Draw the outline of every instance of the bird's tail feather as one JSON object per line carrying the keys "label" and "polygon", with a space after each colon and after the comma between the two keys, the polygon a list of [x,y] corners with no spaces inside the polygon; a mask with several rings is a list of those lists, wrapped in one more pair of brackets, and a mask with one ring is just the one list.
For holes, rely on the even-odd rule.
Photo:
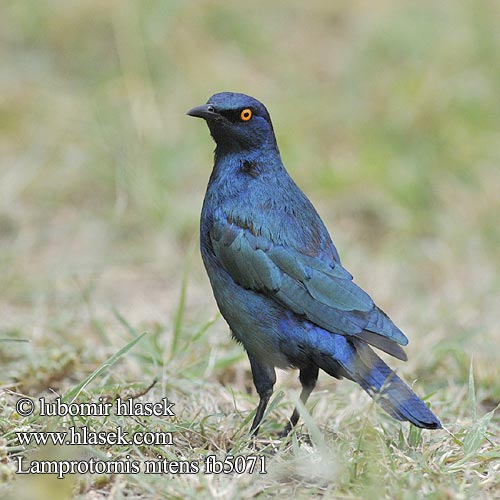
{"label": "bird's tail feather", "polygon": [[418,427],[432,429],[441,428],[441,423],[425,404],[389,367],[368,345],[361,341],[354,339],[347,343],[342,352],[343,356],[338,356],[338,350],[335,357],[327,357],[322,354],[318,360],[318,365],[328,373],[334,376],[343,375],[359,384],[385,411],[398,420],[408,421]]}

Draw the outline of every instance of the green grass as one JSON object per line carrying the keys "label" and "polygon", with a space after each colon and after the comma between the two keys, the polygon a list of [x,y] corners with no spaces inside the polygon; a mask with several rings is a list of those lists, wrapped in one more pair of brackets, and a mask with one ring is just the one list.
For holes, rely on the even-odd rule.
{"label": "green grass", "polygon": [[[500,419],[499,321],[500,105],[500,13],[495,1],[433,3],[385,0],[375,6],[346,2],[255,2],[251,3],[155,1],[144,2],[48,1],[4,2],[0,8],[2,69],[0,87],[0,496],[10,498],[268,498],[290,496],[301,498],[500,498]],[[292,411],[299,389],[295,373],[281,373],[255,450],[247,435],[257,400],[243,348],[233,343],[213,300],[198,252],[198,220],[214,147],[204,125],[185,116],[185,111],[220,90],[243,91],[260,98],[270,109],[285,165],[322,214],[346,266],[409,336],[408,362],[391,364],[431,405],[448,430],[423,432],[391,420],[357,386],[322,376],[290,441],[273,439]],[[229,452],[266,456],[267,475],[133,475],[15,476],[15,457],[138,459],[201,460],[212,453],[222,457]],[[19,417],[14,408],[20,396],[112,401],[134,396],[143,401],[158,401],[165,396],[175,403],[176,417]],[[117,446],[22,448],[17,441],[15,431],[58,431],[72,425],[85,425],[94,430],[160,430],[174,433],[175,446]]]}

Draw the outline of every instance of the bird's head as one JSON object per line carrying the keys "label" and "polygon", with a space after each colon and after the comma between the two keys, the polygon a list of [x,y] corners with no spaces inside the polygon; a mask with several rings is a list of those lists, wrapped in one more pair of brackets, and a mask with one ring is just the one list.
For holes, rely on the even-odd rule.
{"label": "bird's head", "polygon": [[188,111],[188,115],[205,119],[211,134],[217,145],[217,150],[232,151],[250,151],[265,148],[277,148],[276,141],[269,113],[263,104],[256,99],[244,94],[228,92],[214,94],[205,104],[196,107]]}

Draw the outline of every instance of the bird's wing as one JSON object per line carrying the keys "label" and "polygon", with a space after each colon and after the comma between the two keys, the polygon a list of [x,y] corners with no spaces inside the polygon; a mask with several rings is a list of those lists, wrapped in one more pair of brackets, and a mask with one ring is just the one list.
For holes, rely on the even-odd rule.
{"label": "bird's wing", "polygon": [[406,359],[405,353],[397,344],[406,345],[408,341],[404,334],[397,328],[386,314],[376,306],[370,296],[352,281],[352,277],[339,263],[332,261],[327,263],[320,259],[309,256],[290,248],[275,244],[265,237],[233,223],[219,220],[214,222],[210,232],[212,247],[217,258],[236,283],[245,288],[261,292],[317,325],[331,332],[359,338],[401,359]]}

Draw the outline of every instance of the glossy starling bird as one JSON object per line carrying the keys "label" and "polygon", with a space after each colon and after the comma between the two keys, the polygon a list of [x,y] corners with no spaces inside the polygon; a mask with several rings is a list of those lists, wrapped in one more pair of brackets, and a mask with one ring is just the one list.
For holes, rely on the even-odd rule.
{"label": "glossy starling bird", "polygon": [[[416,394],[376,355],[372,346],[402,360],[407,359],[402,347],[409,341],[385,313],[375,305],[371,297],[353,282],[351,274],[342,267],[339,256],[326,228],[312,204],[287,173],[281,159],[269,114],[261,102],[244,94],[225,92],[213,95],[207,103],[189,110],[188,115],[205,119],[216,145],[214,166],[208,185],[201,215],[201,253],[219,309],[229,325],[234,338],[243,344],[249,357],[254,383],[260,399],[251,429],[256,434],[276,381],[275,368],[299,368],[302,387],[301,400],[305,403],[316,383],[320,369],[339,379],[344,377],[357,383],[393,417],[423,428],[434,429],[442,427],[439,420]],[[298,420],[299,414],[296,408],[283,434],[288,433]]]}

